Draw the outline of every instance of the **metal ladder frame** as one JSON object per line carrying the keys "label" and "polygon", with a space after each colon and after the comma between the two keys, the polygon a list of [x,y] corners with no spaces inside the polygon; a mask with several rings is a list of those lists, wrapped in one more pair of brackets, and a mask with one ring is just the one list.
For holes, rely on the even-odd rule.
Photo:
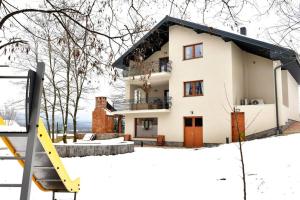
{"label": "metal ladder frame", "polygon": [[[27,132],[25,133],[16,132],[4,133],[0,133],[0,138],[1,136],[12,137],[27,137],[26,152],[25,157],[16,158],[12,157],[0,157],[0,160],[17,160],[24,159],[25,163],[23,172],[22,183],[20,184],[0,184],[0,187],[21,187],[20,200],[29,200],[30,198],[31,187],[32,179],[32,173],[33,161],[35,153],[35,148],[37,140],[37,132],[38,124],[40,113],[41,99],[45,69],[45,64],[42,62],[37,62],[37,69],[34,76],[34,81],[30,83],[32,87],[31,86],[32,92],[32,98],[30,98],[32,102],[29,102],[30,106],[29,107],[29,120],[27,117],[27,113],[28,93],[27,95],[28,90],[26,90],[26,122],[29,121],[26,125]],[[13,76],[0,76],[0,78],[11,78],[9,79],[18,78],[27,78],[29,77]],[[28,85],[28,78],[27,83]]]}

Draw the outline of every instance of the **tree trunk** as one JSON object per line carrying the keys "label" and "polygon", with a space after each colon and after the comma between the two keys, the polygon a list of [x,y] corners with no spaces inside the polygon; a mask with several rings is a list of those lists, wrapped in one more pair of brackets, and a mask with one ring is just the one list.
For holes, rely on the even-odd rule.
{"label": "tree trunk", "polygon": [[67,74],[66,83],[67,83],[66,87],[67,91],[66,96],[66,100],[65,117],[64,124],[63,141],[65,143],[67,143],[67,134],[68,124],[69,108],[70,90],[70,77],[71,59],[71,54],[70,39],[68,35],[68,51],[67,70]]}
{"label": "tree trunk", "polygon": [[47,106],[47,101],[45,91],[43,86],[43,91],[42,91],[44,103],[44,107],[46,120],[47,128],[49,135],[50,133],[50,127],[49,116]]}
{"label": "tree trunk", "polygon": [[74,128],[73,132],[74,138],[73,137],[73,142],[77,142],[77,121],[75,116],[74,115],[73,122],[73,130]]}
{"label": "tree trunk", "polygon": [[243,200],[246,200],[247,198],[246,188],[246,184],[245,167],[243,155],[242,143],[241,139],[241,135],[243,134],[245,134],[240,132],[239,127],[237,115],[235,109],[233,110],[235,117],[235,121],[238,134],[238,139],[240,156],[242,168],[242,172],[243,188]]}
{"label": "tree trunk", "polygon": [[51,113],[52,111],[51,120],[51,128],[52,142],[55,142],[55,134],[54,136],[55,130],[55,120],[56,102],[56,98],[57,94],[56,92],[55,75],[55,71],[54,67],[55,63],[53,65],[52,60],[52,49],[50,36],[48,34],[48,54],[50,67],[51,75],[52,81],[51,79],[52,84],[53,94],[54,95],[53,98],[52,108]]}

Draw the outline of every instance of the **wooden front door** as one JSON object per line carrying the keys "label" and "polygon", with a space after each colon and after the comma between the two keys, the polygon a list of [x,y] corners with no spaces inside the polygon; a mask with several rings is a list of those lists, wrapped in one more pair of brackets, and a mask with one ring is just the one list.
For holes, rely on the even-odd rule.
{"label": "wooden front door", "polygon": [[202,147],[203,145],[203,118],[201,117],[185,117],[184,120],[184,146],[187,147],[193,148]]}
{"label": "wooden front door", "polygon": [[239,140],[239,136],[241,137],[241,141],[244,141],[245,139],[245,119],[244,112],[232,112],[231,115],[232,133],[232,142],[238,142]]}

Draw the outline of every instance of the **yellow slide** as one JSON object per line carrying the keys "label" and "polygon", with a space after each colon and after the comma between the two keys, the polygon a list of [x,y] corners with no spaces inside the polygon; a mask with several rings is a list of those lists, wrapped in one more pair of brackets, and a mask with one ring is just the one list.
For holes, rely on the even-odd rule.
{"label": "yellow slide", "polygon": [[[43,191],[69,192],[79,192],[80,188],[80,182],[79,177],[73,181],[70,178],[49,136],[42,120],[40,118],[37,134],[37,142],[33,164],[33,176],[32,178],[36,185]],[[24,138],[18,137],[2,137],[3,141],[11,152],[15,157],[21,157],[25,156],[26,151],[25,146],[26,148],[27,139],[25,136]],[[3,118],[0,117],[0,125],[5,125]],[[22,167],[24,167],[24,160],[18,160]]]}

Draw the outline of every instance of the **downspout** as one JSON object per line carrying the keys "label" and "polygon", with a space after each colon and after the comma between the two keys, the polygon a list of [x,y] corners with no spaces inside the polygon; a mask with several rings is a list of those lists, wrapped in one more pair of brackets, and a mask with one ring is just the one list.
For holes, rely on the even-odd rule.
{"label": "downspout", "polygon": [[275,89],[275,99],[276,115],[276,135],[278,135],[282,134],[282,130],[280,129],[279,120],[279,110],[278,101],[277,86],[277,73],[276,73],[278,69],[279,69],[283,66],[281,65],[280,65],[274,68],[274,73]]}

